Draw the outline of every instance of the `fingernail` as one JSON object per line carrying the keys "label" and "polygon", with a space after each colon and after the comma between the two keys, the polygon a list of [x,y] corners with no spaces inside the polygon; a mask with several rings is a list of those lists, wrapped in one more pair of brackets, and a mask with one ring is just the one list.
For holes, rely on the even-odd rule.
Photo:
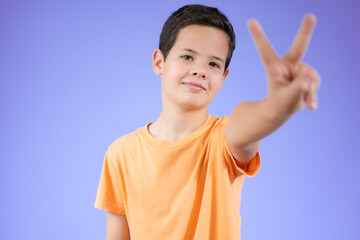
{"label": "fingernail", "polygon": [[316,110],[318,106],[315,100],[314,102],[313,100],[312,105],[313,110]]}

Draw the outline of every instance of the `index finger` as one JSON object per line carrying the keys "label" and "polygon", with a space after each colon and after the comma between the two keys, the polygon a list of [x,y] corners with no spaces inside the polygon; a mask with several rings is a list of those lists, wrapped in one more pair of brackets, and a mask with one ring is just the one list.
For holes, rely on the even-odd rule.
{"label": "index finger", "polygon": [[248,27],[253,38],[256,46],[264,63],[265,66],[267,66],[273,61],[279,59],[276,53],[272,47],[269,41],[266,37],[263,30],[262,30],[261,26],[257,20],[253,19],[252,19],[248,21]]}
{"label": "index finger", "polygon": [[302,24],[292,45],[292,46],[287,53],[285,57],[285,59],[291,62],[299,62],[305,53],[308,45],[310,41],[314,27],[316,23],[316,19],[315,15],[311,14],[307,14],[304,19]]}

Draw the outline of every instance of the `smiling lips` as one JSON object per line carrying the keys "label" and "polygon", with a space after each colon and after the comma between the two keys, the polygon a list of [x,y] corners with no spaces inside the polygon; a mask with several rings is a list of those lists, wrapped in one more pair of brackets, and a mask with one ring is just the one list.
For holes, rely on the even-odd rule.
{"label": "smiling lips", "polygon": [[205,89],[201,84],[193,82],[183,82],[182,84],[186,86],[188,88],[193,91],[198,92],[205,90]]}

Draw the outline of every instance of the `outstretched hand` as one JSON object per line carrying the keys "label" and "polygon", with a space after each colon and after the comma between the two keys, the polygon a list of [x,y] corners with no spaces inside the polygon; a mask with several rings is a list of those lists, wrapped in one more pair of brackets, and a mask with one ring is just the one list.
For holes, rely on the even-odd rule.
{"label": "outstretched hand", "polygon": [[310,13],[305,18],[291,47],[283,58],[278,56],[267,39],[259,23],[255,20],[249,20],[248,26],[257,48],[264,64],[266,70],[268,83],[268,99],[277,113],[282,114],[292,114],[306,107],[314,111],[317,107],[317,94],[320,84],[320,77],[316,70],[300,61],[305,53],[311,37],[316,21],[316,17]]}

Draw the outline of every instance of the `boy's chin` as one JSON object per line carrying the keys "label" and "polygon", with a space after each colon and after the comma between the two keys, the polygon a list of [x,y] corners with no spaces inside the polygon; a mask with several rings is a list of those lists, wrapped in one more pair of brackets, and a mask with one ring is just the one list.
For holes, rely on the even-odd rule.
{"label": "boy's chin", "polygon": [[190,111],[200,111],[208,109],[210,103],[207,103],[191,100],[187,101],[183,101],[177,104],[185,110]]}

